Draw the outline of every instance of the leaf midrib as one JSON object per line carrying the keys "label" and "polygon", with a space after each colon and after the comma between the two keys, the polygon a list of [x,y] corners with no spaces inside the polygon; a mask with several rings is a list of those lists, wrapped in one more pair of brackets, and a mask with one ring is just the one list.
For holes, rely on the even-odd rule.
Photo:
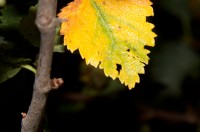
{"label": "leaf midrib", "polygon": [[111,50],[113,50],[114,46],[114,45],[116,42],[116,40],[111,30],[111,28],[106,20],[105,15],[104,17],[104,13],[97,4],[94,0],[90,0],[92,5],[96,11],[99,18],[100,22],[107,33],[108,36],[111,40]]}

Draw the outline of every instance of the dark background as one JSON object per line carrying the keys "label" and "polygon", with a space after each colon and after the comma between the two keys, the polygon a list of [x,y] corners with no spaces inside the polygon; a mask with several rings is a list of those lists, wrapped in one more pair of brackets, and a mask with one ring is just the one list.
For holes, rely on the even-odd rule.
{"label": "dark background", "polygon": [[[155,47],[152,48],[146,47],[152,51],[149,55],[150,59],[149,65],[145,66],[145,74],[140,76],[140,83],[136,85],[134,89],[130,90],[118,81],[106,77],[101,70],[85,65],[84,60],[82,60],[78,53],[71,54],[68,50],[64,53],[59,53],[55,52],[53,58],[52,73],[52,77],[63,77],[65,84],[57,90],[50,92],[47,105],[45,126],[46,132],[69,132],[78,130],[85,131],[92,131],[105,130],[129,132],[175,132],[179,131],[184,132],[200,132],[199,118],[200,116],[200,88],[199,84],[200,80],[200,0],[153,0],[154,16],[146,19],[155,25],[154,32],[159,36],[154,39],[156,40]],[[1,112],[0,119],[0,132],[19,132],[21,125],[21,112],[26,112],[30,103],[32,94],[32,90],[34,79],[34,74],[26,69],[21,69],[19,73],[10,79],[0,85],[0,108]],[[28,56],[34,60],[38,52],[38,48],[32,47],[29,41],[25,40],[18,31],[9,30],[5,31],[0,31],[5,38],[18,44],[20,49],[21,42],[31,46],[26,46],[24,51],[16,54]],[[35,5],[36,1],[16,0],[7,0],[7,4],[15,5],[20,12],[26,12],[31,5]],[[58,11],[67,4],[70,0],[58,0]]]}

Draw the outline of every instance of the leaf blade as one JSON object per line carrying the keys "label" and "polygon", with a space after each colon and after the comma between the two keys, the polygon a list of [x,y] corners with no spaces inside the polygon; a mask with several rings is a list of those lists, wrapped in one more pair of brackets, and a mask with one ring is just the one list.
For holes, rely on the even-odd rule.
{"label": "leaf blade", "polygon": [[[119,78],[120,81],[126,85],[131,89],[135,86],[135,83],[139,83],[139,74],[144,74],[144,68],[145,64],[148,64],[149,59],[147,55],[150,51],[144,48],[144,46],[154,46],[154,38],[156,34],[152,32],[154,25],[146,22],[146,16],[153,16],[153,10],[151,6],[152,3],[148,0],[111,0],[107,1],[101,0],[76,0],[61,10],[63,11],[57,15],[61,18],[67,19],[67,22],[62,23],[61,28],[61,34],[64,35],[64,43],[68,48],[72,52],[78,49],[81,55],[81,57],[85,59],[87,64],[90,64],[96,67],[98,66],[103,69],[106,76],[109,76],[113,79]],[[121,66],[121,70],[117,70],[117,65]]]}

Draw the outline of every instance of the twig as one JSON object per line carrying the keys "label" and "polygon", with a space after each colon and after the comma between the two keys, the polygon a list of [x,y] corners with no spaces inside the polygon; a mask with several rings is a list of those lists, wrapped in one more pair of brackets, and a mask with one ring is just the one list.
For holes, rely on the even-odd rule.
{"label": "twig", "polygon": [[187,106],[187,111],[183,113],[171,111],[162,110],[154,108],[152,108],[148,106],[144,105],[141,105],[138,107],[141,113],[139,119],[140,122],[144,122],[155,119],[161,119],[159,120],[167,121],[173,123],[181,123],[194,124],[198,124],[200,120],[199,113],[198,115],[199,111],[197,110],[193,110],[195,109],[190,106]]}
{"label": "twig", "polygon": [[[49,91],[53,89],[55,89],[55,87],[52,88],[51,85],[50,75],[52,60],[54,43],[55,33],[56,26],[59,24],[59,20],[55,18],[57,17],[56,16],[57,0],[39,0],[38,8],[37,11],[36,24],[41,34],[40,50],[39,54],[37,71],[36,73],[34,87],[32,99],[27,115],[22,119],[22,127],[21,132],[40,132],[42,127],[42,120],[43,120],[46,103]],[[58,86],[61,84],[59,83],[60,84],[56,86]]]}

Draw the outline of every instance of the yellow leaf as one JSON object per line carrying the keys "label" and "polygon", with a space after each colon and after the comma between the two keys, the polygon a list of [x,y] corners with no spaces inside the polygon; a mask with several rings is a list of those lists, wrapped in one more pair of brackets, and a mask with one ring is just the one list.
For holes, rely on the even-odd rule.
{"label": "yellow leaf", "polygon": [[[76,0],[70,3],[65,7],[61,11],[58,15],[60,19],[66,19],[66,21],[62,23],[60,32],[64,37],[64,43],[71,52],[73,52],[78,49],[82,58],[86,60],[86,63],[94,66],[103,69],[106,76],[109,76],[114,79],[119,78],[120,81],[129,87],[130,89],[135,87],[135,83],[139,83],[139,74],[144,74],[144,68],[145,64],[148,64],[149,59],[147,55],[150,51],[144,48],[146,46],[154,46],[154,38],[156,34],[152,32],[154,25],[146,22],[146,16],[153,16],[153,11],[150,0]],[[116,68],[119,66],[120,70]]]}

